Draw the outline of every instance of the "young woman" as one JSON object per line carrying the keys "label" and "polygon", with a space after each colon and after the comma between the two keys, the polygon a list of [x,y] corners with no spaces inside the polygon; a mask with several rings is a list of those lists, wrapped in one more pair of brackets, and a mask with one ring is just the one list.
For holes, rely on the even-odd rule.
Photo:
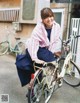
{"label": "young woman", "polygon": [[22,60],[21,58],[19,63],[18,59],[21,57],[18,56],[16,60],[16,63],[18,72],[22,86],[27,85],[25,84],[29,83],[30,79],[30,76],[33,71],[34,73],[33,68],[33,62],[35,61],[36,63],[51,62],[55,60],[56,60],[57,57],[60,56],[61,52],[61,39],[60,41],[61,33],[61,29],[59,24],[55,22],[54,18],[54,14],[50,8],[43,8],[41,11],[41,17],[42,21],[38,23],[37,24],[32,33],[31,37],[26,43],[26,56],[22,56]]}

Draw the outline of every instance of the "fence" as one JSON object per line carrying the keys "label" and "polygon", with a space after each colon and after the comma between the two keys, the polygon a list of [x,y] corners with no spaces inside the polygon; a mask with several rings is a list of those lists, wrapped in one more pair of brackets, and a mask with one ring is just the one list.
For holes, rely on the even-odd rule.
{"label": "fence", "polygon": [[[71,49],[73,54],[73,58],[80,67],[80,38],[78,38],[71,41]],[[74,36],[79,35],[80,35],[80,18],[72,18],[71,23],[71,35],[76,35]]]}

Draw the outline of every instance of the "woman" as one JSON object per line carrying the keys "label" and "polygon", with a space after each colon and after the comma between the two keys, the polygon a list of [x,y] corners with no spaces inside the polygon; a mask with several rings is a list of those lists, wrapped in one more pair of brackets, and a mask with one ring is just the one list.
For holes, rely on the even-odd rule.
{"label": "woman", "polygon": [[[49,8],[43,8],[41,11],[41,17],[42,21],[37,24],[32,33],[31,37],[26,43],[26,48],[27,46],[26,53],[26,57],[24,56],[26,59],[22,60],[26,62],[25,63],[26,64],[23,70],[23,66],[22,69],[20,69],[21,67],[20,68],[17,64],[18,72],[21,82],[22,86],[27,85],[25,84],[29,83],[30,79],[30,76],[33,71],[34,73],[33,68],[33,61],[35,61],[37,63],[43,63],[44,61],[47,62],[51,62],[55,60],[56,60],[57,57],[60,56],[61,52],[61,43],[60,39],[61,35],[61,29],[59,24],[55,22],[54,17],[54,15],[51,9]],[[23,62],[21,63],[22,62],[19,62],[20,66],[22,63],[24,64]],[[29,79],[28,81],[26,80]],[[17,58],[18,60],[18,57]]]}

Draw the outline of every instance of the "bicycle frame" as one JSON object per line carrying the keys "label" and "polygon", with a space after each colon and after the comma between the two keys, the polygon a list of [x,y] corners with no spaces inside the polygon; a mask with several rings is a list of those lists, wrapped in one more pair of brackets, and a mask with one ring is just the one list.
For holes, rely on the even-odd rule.
{"label": "bicycle frame", "polygon": [[18,48],[18,42],[19,44],[20,40],[16,40],[16,42],[13,48],[11,42],[8,38],[8,45],[9,43],[8,47],[11,53],[12,52],[18,53],[20,51],[16,49],[16,45]]}
{"label": "bicycle frame", "polygon": [[[66,57],[64,61],[64,62],[61,73],[60,72],[60,77],[64,77],[66,71],[69,72],[70,70],[70,68],[68,68],[68,65],[72,59],[72,54],[73,53],[69,52]],[[67,71],[66,69],[67,67]]]}

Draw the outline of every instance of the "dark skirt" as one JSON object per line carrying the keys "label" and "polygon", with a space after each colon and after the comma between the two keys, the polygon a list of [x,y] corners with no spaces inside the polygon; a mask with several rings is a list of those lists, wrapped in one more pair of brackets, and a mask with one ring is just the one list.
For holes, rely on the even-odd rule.
{"label": "dark skirt", "polygon": [[[30,82],[31,78],[31,74],[34,73],[33,62],[31,59],[31,58],[27,50],[26,49],[26,54],[22,55],[18,55],[16,58],[16,64],[15,62],[17,69],[18,75],[22,86],[24,86],[28,84]],[[50,62],[56,60],[56,58],[53,53],[48,50],[49,49],[43,48],[40,47],[37,54],[38,58],[38,59],[42,60],[46,62]]]}

